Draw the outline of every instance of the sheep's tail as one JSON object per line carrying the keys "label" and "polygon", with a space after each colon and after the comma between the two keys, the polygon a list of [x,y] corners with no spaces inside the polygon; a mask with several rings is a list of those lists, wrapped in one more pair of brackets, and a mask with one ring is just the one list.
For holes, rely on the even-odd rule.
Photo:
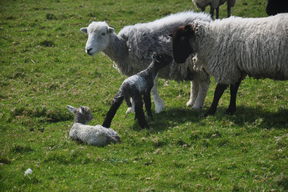
{"label": "sheep's tail", "polygon": [[124,99],[124,97],[121,92],[122,91],[119,91],[114,98],[113,101],[112,105],[107,113],[104,121],[102,125],[104,127],[109,128],[114,117],[118,109],[122,103]]}

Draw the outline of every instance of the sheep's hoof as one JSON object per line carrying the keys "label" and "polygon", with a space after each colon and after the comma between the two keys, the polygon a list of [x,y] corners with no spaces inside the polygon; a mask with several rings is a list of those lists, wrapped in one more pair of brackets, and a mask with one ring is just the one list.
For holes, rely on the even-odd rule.
{"label": "sheep's hoof", "polygon": [[225,113],[225,114],[229,115],[233,115],[236,111],[236,109],[234,108],[228,108]]}
{"label": "sheep's hoof", "polygon": [[165,103],[158,104],[160,103],[156,104],[155,105],[155,113],[159,113],[163,111],[165,107],[164,104]]}
{"label": "sheep's hoof", "polygon": [[195,103],[191,100],[189,100],[186,104],[187,107],[193,106],[194,104]]}

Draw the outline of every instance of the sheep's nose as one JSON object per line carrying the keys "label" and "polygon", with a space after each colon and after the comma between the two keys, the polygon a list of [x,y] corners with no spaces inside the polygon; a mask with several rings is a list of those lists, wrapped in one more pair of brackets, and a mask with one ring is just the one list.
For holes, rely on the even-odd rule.
{"label": "sheep's nose", "polygon": [[87,54],[91,55],[93,55],[89,52],[92,51],[92,48],[87,48],[89,49],[86,49]]}

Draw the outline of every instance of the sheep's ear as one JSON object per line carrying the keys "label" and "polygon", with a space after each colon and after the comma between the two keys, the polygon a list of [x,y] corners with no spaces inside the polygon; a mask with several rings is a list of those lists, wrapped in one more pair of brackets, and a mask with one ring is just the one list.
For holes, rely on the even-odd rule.
{"label": "sheep's ear", "polygon": [[72,113],[75,113],[76,109],[72,106],[71,105],[67,105],[67,109]]}
{"label": "sheep's ear", "polygon": [[115,31],[114,28],[110,27],[108,27],[108,33],[113,33]]}
{"label": "sheep's ear", "polygon": [[184,29],[186,31],[193,31],[193,28],[191,24],[189,24],[185,26]]}
{"label": "sheep's ear", "polygon": [[87,34],[87,27],[84,27],[80,29],[80,31]]}

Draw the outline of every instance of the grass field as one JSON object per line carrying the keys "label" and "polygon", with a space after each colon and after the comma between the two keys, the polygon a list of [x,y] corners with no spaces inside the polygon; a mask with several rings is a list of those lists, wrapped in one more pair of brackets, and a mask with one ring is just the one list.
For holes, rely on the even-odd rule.
{"label": "grass field", "polygon": [[[190,0],[72,0],[0,0],[0,147],[0,191],[167,191],[288,191],[288,83],[269,80],[258,80],[247,78],[240,87],[238,98],[238,110],[234,116],[224,115],[229,99],[228,91],[222,98],[216,115],[202,119],[201,115],[211,103],[215,84],[213,79],[202,112],[194,111],[184,106],[189,96],[189,82],[159,81],[159,91],[166,103],[166,111],[155,115],[150,130],[140,130],[132,115],[125,117],[126,106],[121,106],[111,126],[121,135],[122,143],[100,148],[77,143],[67,138],[67,133],[72,124],[73,118],[66,109],[67,104],[76,106],[87,105],[93,110],[94,118],[91,124],[101,124],[113,97],[125,77],[121,75],[113,68],[112,61],[102,53],[92,57],[85,54],[84,49],[87,37],[78,30],[86,26],[93,20],[105,20],[118,31],[125,25],[154,20],[168,14],[190,9],[195,9]],[[254,17],[265,16],[265,0],[238,0],[232,12],[235,16]],[[30,167],[33,171],[32,175],[24,176],[24,171]],[[226,16],[225,5],[221,9],[221,18]]]}

